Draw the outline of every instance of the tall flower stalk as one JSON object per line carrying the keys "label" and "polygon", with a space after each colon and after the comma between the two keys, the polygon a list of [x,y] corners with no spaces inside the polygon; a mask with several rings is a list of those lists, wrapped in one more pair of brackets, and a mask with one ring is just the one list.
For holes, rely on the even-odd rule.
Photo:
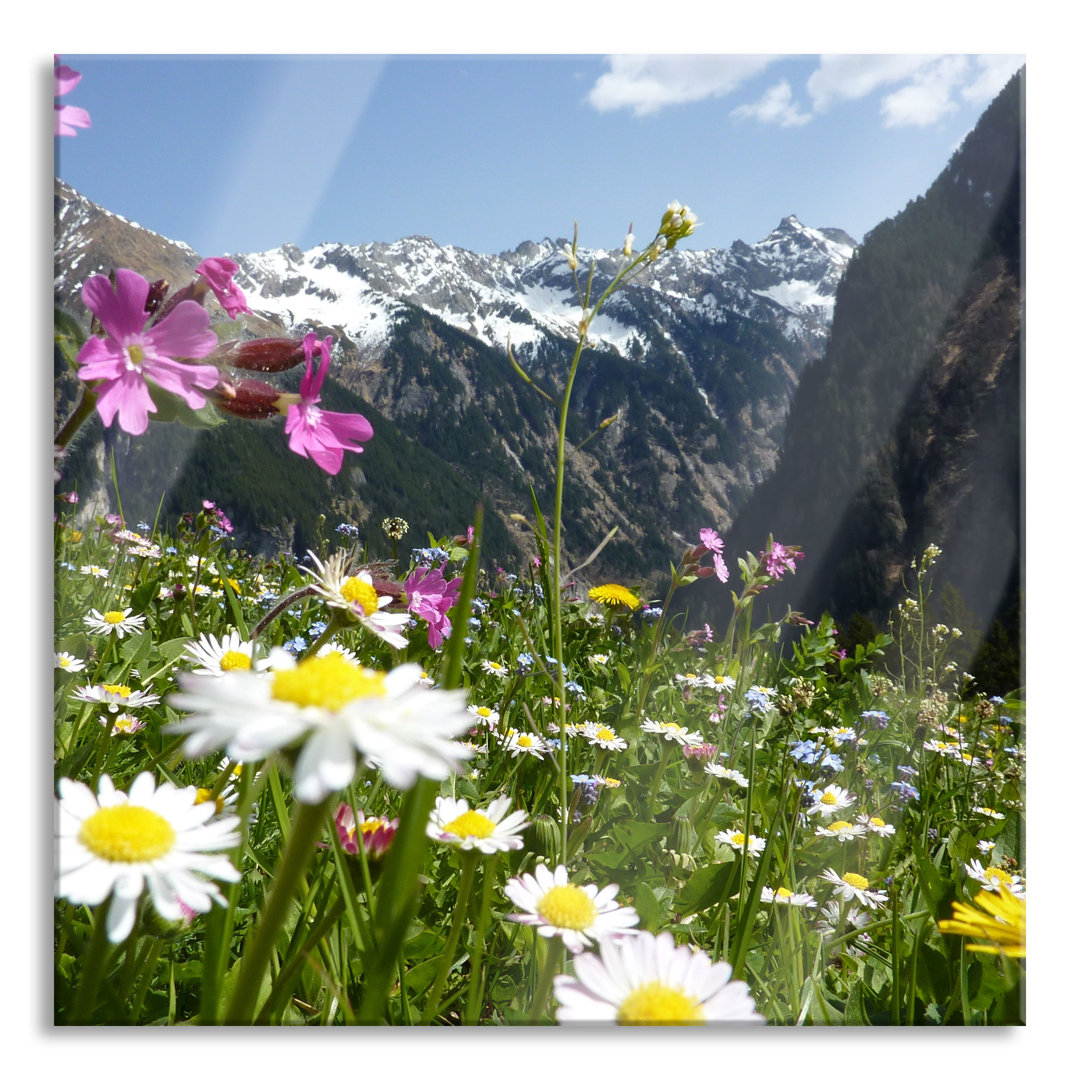
{"label": "tall flower stalk", "polygon": [[[563,661],[562,612],[562,513],[567,455],[566,434],[572,392],[582,353],[587,343],[589,327],[606,301],[621,287],[627,284],[650,266],[662,253],[693,232],[697,222],[696,216],[684,205],[675,200],[666,209],[653,241],[635,257],[632,250],[633,233],[629,230],[621,253],[628,260],[594,304],[592,297],[595,263],[591,264],[583,289],[578,272],[577,227],[575,223],[573,243],[565,251],[581,304],[582,316],[577,327],[577,343],[561,399],[556,454],[555,497],[551,558],[552,571],[551,624],[557,698],[561,705],[566,699],[566,679]],[[566,711],[560,707],[558,762],[560,805],[563,809],[561,851],[563,862],[568,855],[568,776],[566,764]],[[515,369],[525,377],[511,355]]]}

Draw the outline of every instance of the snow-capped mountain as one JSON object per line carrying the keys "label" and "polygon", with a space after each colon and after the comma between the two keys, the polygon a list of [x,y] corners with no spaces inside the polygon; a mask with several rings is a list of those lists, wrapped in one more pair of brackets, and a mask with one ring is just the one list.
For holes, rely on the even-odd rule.
{"label": "snow-capped mountain", "polygon": [[[581,310],[577,289],[561,240],[522,243],[514,251],[488,256],[451,246],[442,247],[425,237],[409,237],[390,244],[323,244],[304,252],[290,245],[260,254],[234,256],[242,268],[237,280],[247,289],[251,306],[275,314],[287,325],[334,321],[366,356],[384,347],[393,319],[408,302],[498,348],[509,344],[525,357],[549,335],[574,340]],[[647,354],[652,330],[665,331],[663,312],[699,311],[711,320],[722,321],[732,312],[749,317],[778,320],[790,338],[818,342],[827,335],[838,282],[856,243],[842,231],[809,229],[791,215],[757,245],[737,243],[731,250],[671,251],[603,309],[590,331],[596,341],[627,355],[635,341]],[[579,249],[579,277],[583,283],[590,263],[596,262],[594,295],[627,263],[621,252]],[[644,296],[662,305],[660,312],[645,314]]]}
{"label": "snow-capped mountain", "polygon": [[[515,375],[506,357],[507,342],[535,382],[558,397],[576,341],[581,305],[562,239],[523,242],[515,250],[487,256],[413,236],[388,244],[321,244],[305,252],[289,244],[261,254],[196,252],[102,209],[59,181],[55,184],[55,296],[58,304],[85,321],[79,290],[89,275],[124,266],[177,287],[187,283],[202,256],[228,254],[240,265],[237,279],[254,314],[231,323],[211,300],[211,317],[228,336],[300,335],[312,329],[335,336],[334,366],[328,383],[356,395],[348,406],[384,417],[394,428],[382,437],[409,439],[409,451],[430,453],[427,477],[395,477],[392,492],[433,519],[441,514],[434,496],[451,488],[433,474],[449,468],[458,483],[488,499],[520,548],[531,542],[508,515],[530,510],[530,486],[543,501],[550,493],[555,424],[547,403]],[[673,547],[706,523],[722,528],[776,463],[789,403],[803,369],[825,351],[837,288],[856,243],[840,229],[811,229],[790,215],[758,244],[736,243],[729,249],[666,252],[608,302],[593,322],[575,385],[570,438],[588,445],[570,459],[567,492],[567,536],[573,550],[585,556],[614,523],[622,530],[594,566],[639,573],[665,565]],[[360,520],[382,505],[394,511],[370,450],[351,458],[334,484],[337,505]],[[626,261],[621,251],[577,249],[581,285],[594,263],[593,297],[598,297]],[[250,520],[262,528],[266,509],[248,480],[234,492],[216,491],[235,522],[246,517],[236,503],[251,497]],[[426,521],[434,533],[462,528],[468,521]],[[222,437],[215,431],[201,433],[199,446]],[[590,433],[611,416],[617,418],[593,439]],[[297,543],[303,524],[294,513]]]}

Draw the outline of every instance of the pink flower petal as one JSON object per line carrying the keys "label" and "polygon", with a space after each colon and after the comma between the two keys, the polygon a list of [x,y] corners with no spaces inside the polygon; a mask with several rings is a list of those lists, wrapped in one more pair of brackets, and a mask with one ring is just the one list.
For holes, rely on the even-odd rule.
{"label": "pink flower petal", "polygon": [[145,340],[153,345],[157,352],[162,356],[197,358],[205,356],[215,348],[218,342],[217,336],[209,328],[209,315],[202,306],[194,301],[187,300],[180,303],[145,335]]}
{"label": "pink flower petal", "polygon": [[123,344],[130,338],[141,333],[148,317],[145,307],[149,291],[149,283],[140,275],[133,271],[121,268],[115,271],[116,288],[105,275],[94,275],[84,285],[82,291],[83,302],[96,317],[108,334]]}

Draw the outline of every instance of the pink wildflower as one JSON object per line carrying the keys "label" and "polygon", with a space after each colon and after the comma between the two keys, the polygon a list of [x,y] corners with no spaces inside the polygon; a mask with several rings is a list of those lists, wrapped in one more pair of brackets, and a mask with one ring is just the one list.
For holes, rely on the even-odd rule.
{"label": "pink wildflower", "polygon": [[434,649],[439,647],[451,630],[451,624],[447,613],[457,603],[463,578],[458,577],[448,581],[442,577],[442,568],[417,567],[404,584],[408,610],[426,621],[428,625],[428,644]]}
{"label": "pink wildflower", "polygon": [[[91,125],[89,113],[84,109],[76,106],[56,104],[54,100],[54,136],[76,136],[76,127],[88,129]],[[68,94],[81,80],[81,74],[59,63],[59,56],[54,55],[54,98]]]}
{"label": "pink wildflower", "polygon": [[224,257],[205,258],[196,268],[196,272],[204,277],[220,303],[233,320],[242,312],[251,313],[244,294],[234,282],[233,277],[239,268],[235,262]]}
{"label": "pink wildflower", "polygon": [[713,554],[716,576],[720,582],[726,582],[729,577],[729,572],[723,560],[723,542],[716,531],[710,527],[705,527],[700,530],[699,535],[702,545]]}
{"label": "pink wildflower", "polygon": [[761,569],[769,576],[775,579],[780,579],[786,571],[794,572],[796,568],[796,560],[804,558],[804,553],[796,548],[786,546],[774,541],[770,544],[769,551],[760,553]]}
{"label": "pink wildflower", "polygon": [[[374,432],[368,420],[357,414],[332,413],[318,408],[321,388],[330,366],[330,354],[333,338],[329,335],[320,343],[314,331],[304,337],[306,372],[300,383],[300,402],[288,406],[285,431],[289,436],[289,448],[303,457],[310,457],[318,466],[331,475],[336,475],[341,469],[344,449],[362,453],[362,447],[354,444],[369,440]],[[313,370],[313,356],[316,346],[321,351],[322,361],[317,372]]]}
{"label": "pink wildflower", "polygon": [[193,409],[206,404],[202,391],[214,387],[220,375],[216,367],[186,363],[173,356],[197,358],[207,355],[217,344],[216,334],[209,330],[209,317],[199,304],[184,300],[163,319],[147,331],[147,300],[151,287],[144,277],[128,269],[115,270],[116,289],[106,276],[96,274],[83,285],[82,296],[85,306],[95,315],[109,337],[91,337],[78,353],[79,378],[88,382],[98,382],[96,407],[105,426],[110,426],[118,414],[120,427],[131,435],[143,435],[148,425],[148,414],[157,411],[146,380],[179,397]]}

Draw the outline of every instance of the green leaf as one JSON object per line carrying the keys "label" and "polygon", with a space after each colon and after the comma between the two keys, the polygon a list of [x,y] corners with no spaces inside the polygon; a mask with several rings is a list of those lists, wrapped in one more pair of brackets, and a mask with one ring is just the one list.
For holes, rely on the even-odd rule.
{"label": "green leaf", "polygon": [[676,895],[674,905],[676,911],[683,915],[701,912],[718,903],[727,899],[737,888],[737,863],[731,848],[725,848],[718,856],[722,861],[704,868],[694,871]]}

